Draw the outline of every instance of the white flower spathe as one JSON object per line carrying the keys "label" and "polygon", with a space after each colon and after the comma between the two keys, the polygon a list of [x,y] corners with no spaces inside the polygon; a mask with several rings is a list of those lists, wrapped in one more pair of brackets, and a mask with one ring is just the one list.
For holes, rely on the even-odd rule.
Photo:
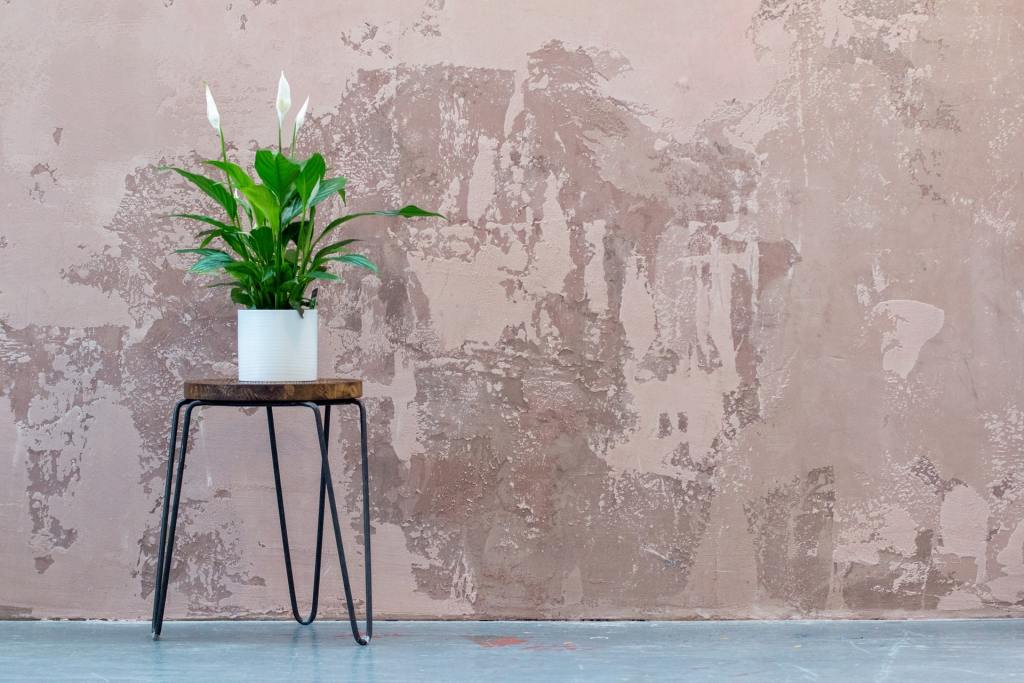
{"label": "white flower spathe", "polygon": [[207,109],[207,114],[208,120],[213,128],[219,133],[221,131],[220,120],[220,115],[208,84],[207,84],[205,89]]}
{"label": "white flower spathe", "polygon": [[276,102],[276,108],[279,120],[279,127],[283,126],[283,121],[291,107],[291,102],[290,87],[286,79],[283,70],[279,79],[278,92]]}
{"label": "white flower spathe", "polygon": [[309,103],[309,98],[308,95],[303,104],[300,108],[296,116],[293,133],[297,133],[303,124],[306,116]]}

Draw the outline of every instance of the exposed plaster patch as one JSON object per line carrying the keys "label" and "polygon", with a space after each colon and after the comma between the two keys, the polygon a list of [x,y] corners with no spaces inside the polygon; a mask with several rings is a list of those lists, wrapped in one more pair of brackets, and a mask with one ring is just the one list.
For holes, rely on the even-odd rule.
{"label": "exposed plaster patch", "polygon": [[959,556],[973,558],[977,568],[977,576],[962,577],[969,582],[984,582],[987,577],[987,544],[989,528],[989,508],[987,503],[972,487],[965,485],[954,486],[945,496],[940,512],[941,551]]}
{"label": "exposed plaster patch", "polygon": [[986,585],[996,599],[1011,604],[1019,604],[1024,597],[1024,520],[1020,520],[1007,540],[1006,544],[996,555],[996,561],[1000,575],[988,581]]}
{"label": "exposed plaster patch", "polygon": [[887,300],[879,303],[873,308],[872,315],[885,321],[885,326],[882,332],[882,365],[884,370],[897,375],[905,381],[917,363],[921,350],[926,343],[937,335],[943,326],[945,314],[942,309],[927,303],[911,300]]}

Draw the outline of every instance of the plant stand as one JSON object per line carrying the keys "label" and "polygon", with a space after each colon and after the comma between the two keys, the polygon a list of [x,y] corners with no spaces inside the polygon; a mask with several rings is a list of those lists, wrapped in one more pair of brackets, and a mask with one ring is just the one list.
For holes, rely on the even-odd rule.
{"label": "plant stand", "polygon": [[[159,550],[156,571],[152,625],[153,638],[158,639],[161,633],[172,564],[173,551],[192,411],[202,406],[265,407],[266,413],[286,571],[293,617],[301,625],[313,623],[317,612],[322,556],[325,502],[329,504],[352,634],[357,643],[367,646],[372,636],[372,601],[366,411],[361,399],[362,384],[361,380],[333,379],[291,383],[248,383],[222,379],[185,381],[183,399],[176,403],[171,417],[167,472],[164,490]],[[286,522],[274,423],[274,407],[307,407],[313,411],[321,455],[321,470],[315,568],[309,617],[302,618],[297,604]],[[358,628],[331,475],[328,454],[331,407],[336,405],[355,405],[359,412],[366,620],[365,638]],[[175,456],[179,419],[183,408],[185,412],[177,458]],[[173,478],[173,503],[171,500]]]}

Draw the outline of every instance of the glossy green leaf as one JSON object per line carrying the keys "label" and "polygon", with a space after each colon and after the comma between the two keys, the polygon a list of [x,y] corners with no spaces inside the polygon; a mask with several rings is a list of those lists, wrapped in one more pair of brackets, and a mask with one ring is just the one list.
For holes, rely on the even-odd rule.
{"label": "glossy green leaf", "polygon": [[441,218],[447,221],[449,219],[442,214],[422,209],[414,205],[407,205],[396,211],[389,211],[381,212],[381,215],[393,215],[407,218],[424,217],[432,217]]}
{"label": "glossy green leaf", "polygon": [[303,204],[301,198],[294,194],[291,199],[281,212],[281,224],[286,225],[300,215],[303,211]]}
{"label": "glossy green leaf", "polygon": [[203,192],[212,198],[224,209],[231,220],[234,221],[237,216],[237,204],[229,191],[221,184],[211,179],[201,175],[193,173],[177,167],[172,167],[171,169],[193,184]]}
{"label": "glossy green leaf", "polygon": [[184,249],[178,249],[173,252],[177,254],[197,254],[205,256],[212,256],[220,254],[226,254],[223,250],[204,248],[186,248]]}
{"label": "glossy green leaf", "polygon": [[347,222],[363,217],[375,216],[411,218],[416,217],[438,217],[447,220],[445,216],[441,214],[424,210],[412,205],[408,205],[397,210],[392,210],[361,212],[343,216],[330,222],[314,242],[314,246],[320,242],[326,236],[335,229]]}
{"label": "glossy green leaf", "polygon": [[254,228],[250,233],[251,241],[255,253],[262,262],[268,264],[273,262],[275,254],[275,240],[273,231],[267,227]]}
{"label": "glossy green leaf", "polygon": [[290,160],[283,154],[266,150],[259,150],[256,154],[254,167],[257,173],[267,188],[271,190],[277,198],[279,205],[285,205],[293,189],[293,185],[301,170],[300,166]]}
{"label": "glossy green leaf", "polygon": [[179,213],[181,214],[171,214],[171,217],[182,218],[202,222],[220,228],[230,230],[236,229],[235,227],[208,216],[196,214]]}
{"label": "glossy green leaf", "polygon": [[220,237],[233,251],[243,258],[248,258],[252,252],[248,249],[246,239],[247,233],[235,229],[230,230],[222,230],[217,232],[216,237]]}
{"label": "glossy green leaf", "polygon": [[292,222],[284,227],[281,232],[281,240],[283,244],[293,243],[298,244],[302,223],[298,222]]}
{"label": "glossy green leaf", "polygon": [[301,199],[303,205],[307,205],[314,191],[317,190],[326,170],[326,164],[322,156],[318,153],[314,153],[311,157],[304,162],[298,175],[294,182],[296,191]]}
{"label": "glossy green leaf", "polygon": [[361,254],[345,254],[340,256],[333,256],[326,259],[329,261],[334,261],[348,264],[367,269],[375,273],[379,272],[378,266]]}
{"label": "glossy green leaf", "polygon": [[254,185],[255,183],[246,171],[236,164],[219,160],[207,160],[205,163],[224,171],[235,187],[240,188]]}
{"label": "glossy green leaf", "polygon": [[240,305],[248,307],[254,307],[254,303],[252,297],[241,288],[236,288],[231,290],[230,294],[232,301]]}
{"label": "glossy green leaf", "polygon": [[345,201],[345,190],[347,179],[339,176],[339,177],[321,181],[320,185],[316,190],[309,202],[310,207],[315,206],[327,199],[337,194],[341,197],[343,202]]}
{"label": "glossy green leaf", "polygon": [[335,274],[324,271],[319,270],[309,271],[308,276],[312,279],[316,280],[337,281],[341,279],[341,278]]}
{"label": "glossy green leaf", "polygon": [[280,205],[276,196],[266,185],[255,185],[250,187],[240,188],[240,192],[248,199],[253,208],[257,212],[260,223],[270,225],[276,233],[280,225]]}
{"label": "glossy green leaf", "polygon": [[236,261],[226,265],[224,270],[237,278],[242,279],[259,281],[262,276],[262,269],[257,265],[250,261]]}
{"label": "glossy green leaf", "polygon": [[311,241],[316,219],[317,211],[315,207],[309,209],[308,219],[303,222],[299,235],[297,246],[307,258],[312,249]]}
{"label": "glossy green leaf", "polygon": [[313,258],[313,263],[315,264],[324,258],[333,254],[336,254],[344,250],[349,245],[359,241],[358,239],[352,238],[333,243],[323,248],[318,251]]}
{"label": "glossy green leaf", "polygon": [[208,249],[189,249],[187,250],[180,250],[176,253],[192,253],[201,254],[203,257],[189,268],[190,271],[196,273],[207,273],[217,271],[236,260],[227,253],[220,250]]}

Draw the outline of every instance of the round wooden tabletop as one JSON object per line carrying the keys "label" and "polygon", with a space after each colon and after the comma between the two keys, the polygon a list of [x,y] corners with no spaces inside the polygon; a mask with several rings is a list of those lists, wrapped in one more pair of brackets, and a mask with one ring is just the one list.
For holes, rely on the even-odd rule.
{"label": "round wooden tabletop", "polygon": [[297,402],[314,401],[329,401],[360,398],[362,394],[362,381],[357,379],[329,378],[306,382],[293,382],[267,383],[243,382],[233,379],[218,378],[210,379],[185,380],[184,385],[184,398],[188,400],[256,402],[270,401]]}

